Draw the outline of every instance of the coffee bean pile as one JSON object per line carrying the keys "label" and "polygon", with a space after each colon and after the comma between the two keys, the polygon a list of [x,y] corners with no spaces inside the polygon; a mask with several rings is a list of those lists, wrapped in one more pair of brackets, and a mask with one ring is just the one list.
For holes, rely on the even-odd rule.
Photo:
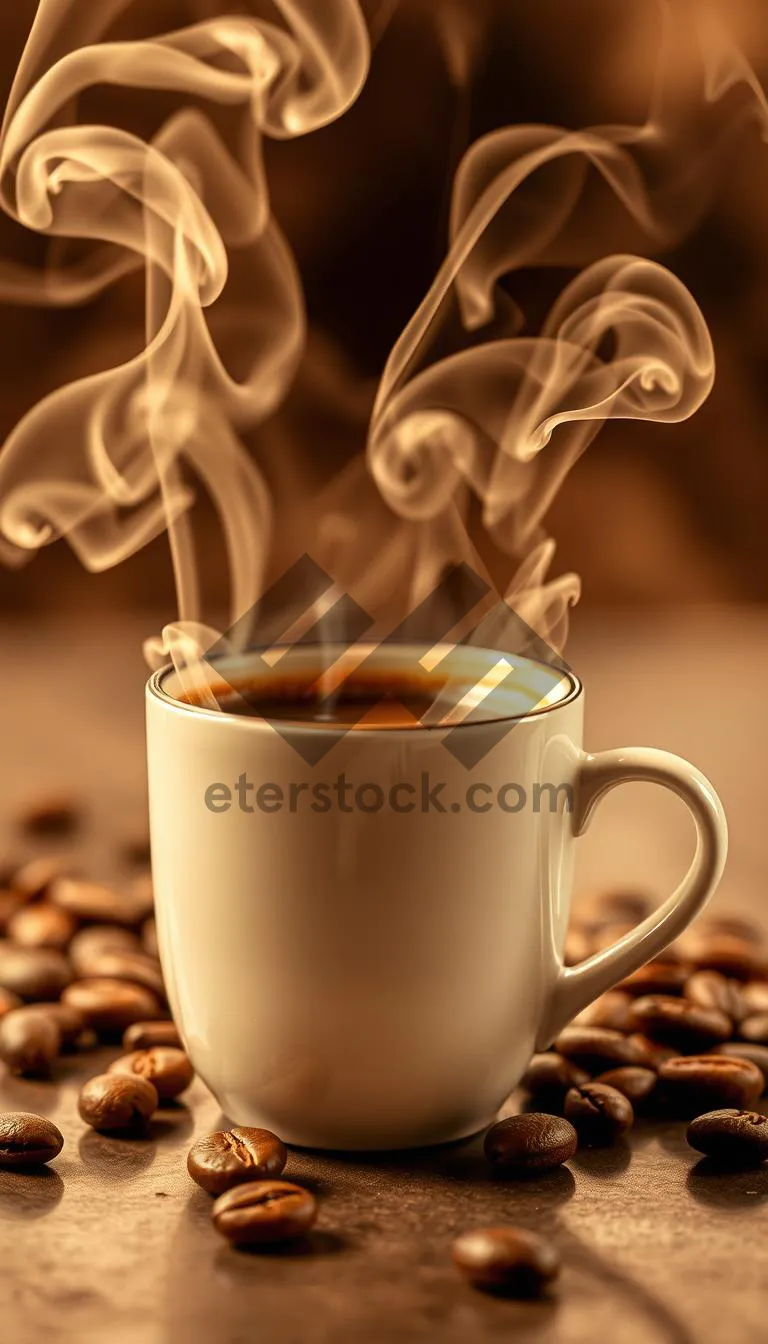
{"label": "coffee bean pile", "polygon": [[[597,1000],[560,1033],[551,1049],[532,1057],[522,1083],[527,1109],[490,1126],[483,1143],[490,1174],[521,1181],[555,1170],[582,1148],[625,1142],[638,1115],[685,1120],[690,1149],[723,1167],[746,1168],[768,1161],[768,1119],[755,1108],[768,1089],[768,932],[744,919],[705,916],[672,947]],[[55,1076],[60,1055],[115,1043],[123,1053],[82,1087],[78,1109],[84,1122],[102,1134],[125,1137],[145,1134],[157,1109],[181,1096],[195,1077],[168,1008],[158,954],[150,874],[142,871],[120,889],[77,875],[65,861],[44,852],[21,865],[0,864],[0,1058],[12,1074],[35,1078]],[[234,1246],[273,1245],[306,1237],[318,1217],[317,1203],[309,1190],[282,1178],[289,1154],[279,1136],[259,1128],[235,1127],[198,1138],[188,1154],[187,1173],[211,1197],[212,1228]],[[529,1231],[509,1226],[471,1228],[454,1242],[452,1256],[457,1269],[476,1288],[521,1298],[546,1292],[561,1270],[557,1249]],[[577,907],[566,945],[566,963],[573,964],[610,945],[651,912],[649,902],[633,892],[597,896]],[[64,1139],[53,1123],[33,1113],[0,1113],[0,1168],[30,1170],[57,1158]],[[19,819],[28,837],[59,840],[77,827],[81,816],[72,800],[59,795],[38,800]],[[146,865],[149,847],[140,836],[122,845],[126,861]]]}
{"label": "coffee bean pile", "polygon": [[[541,1110],[570,1120],[583,1146],[603,1146],[620,1140],[631,1128],[635,1113],[693,1121],[687,1135],[694,1148],[735,1165],[762,1161],[760,1133],[753,1109],[768,1088],[768,934],[759,924],[740,918],[705,915],[671,947],[591,1005],[561,1032],[550,1051],[534,1056],[522,1081],[523,1089]],[[577,906],[566,949],[566,960],[571,964],[613,943],[650,912],[650,904],[634,893],[607,893]],[[718,1134],[707,1149],[701,1147],[701,1134]]]}

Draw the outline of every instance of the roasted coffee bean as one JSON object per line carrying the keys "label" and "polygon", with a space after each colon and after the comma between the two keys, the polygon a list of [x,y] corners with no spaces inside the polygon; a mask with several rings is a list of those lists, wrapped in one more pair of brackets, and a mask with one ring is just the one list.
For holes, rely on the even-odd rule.
{"label": "roasted coffee bean", "polygon": [[92,925],[78,931],[71,941],[68,952],[70,960],[76,974],[81,977],[91,976],[96,973],[94,969],[102,955],[107,952],[126,951],[141,951],[141,944],[135,932],[117,925]]}
{"label": "roasted coffee bean", "polygon": [[194,1074],[190,1061],[182,1049],[168,1047],[156,1047],[150,1049],[133,1051],[113,1062],[109,1067],[109,1073],[131,1074],[148,1079],[155,1087],[162,1103],[175,1099],[193,1082]]}
{"label": "roasted coffee bean", "polygon": [[565,1118],[542,1113],[528,1113],[509,1117],[494,1124],[487,1132],[484,1143],[485,1156],[496,1170],[510,1176],[524,1176],[553,1170],[572,1157],[577,1149],[577,1137],[574,1128]]}
{"label": "roasted coffee bean", "polygon": [[610,1070],[596,1077],[594,1081],[611,1087],[620,1092],[632,1103],[633,1107],[639,1107],[654,1090],[657,1082],[657,1076],[654,1070],[642,1067],[632,1066],[626,1066]]}
{"label": "roasted coffee bean", "polygon": [[123,1033],[130,1024],[161,1015],[161,1008],[157,996],[146,987],[115,979],[89,978],[74,982],[62,993],[62,1000],[80,1011],[88,1024],[101,1033]]}
{"label": "roasted coffee bean", "polygon": [[744,1007],[744,1016],[759,1013],[768,1012],[768,981],[762,980],[755,980],[743,985],[741,994]]}
{"label": "roasted coffee bean", "polygon": [[768,973],[768,955],[764,946],[727,934],[718,934],[703,938],[694,947],[692,954],[692,961],[696,969],[711,969],[716,970],[727,976],[744,981],[764,978]]}
{"label": "roasted coffee bean", "polygon": [[61,1152],[64,1142],[61,1133],[51,1121],[35,1114],[22,1112],[0,1113],[0,1167],[19,1169],[31,1168],[51,1161]]}
{"label": "roasted coffee bean", "polygon": [[725,1055],[731,1057],[745,1059],[755,1064],[762,1071],[765,1081],[765,1089],[768,1089],[768,1046],[742,1041],[732,1041],[713,1047],[713,1053]]}
{"label": "roasted coffee bean", "polygon": [[219,1197],[213,1205],[212,1216],[213,1225],[220,1234],[235,1245],[248,1245],[276,1243],[294,1239],[307,1233],[314,1224],[317,1214],[316,1201],[310,1192],[300,1186],[278,1180],[258,1180],[232,1187]]}
{"label": "roasted coffee bean", "polygon": [[197,1140],[189,1151],[187,1162],[188,1171],[193,1180],[210,1194],[219,1196],[236,1185],[278,1177],[284,1169],[288,1155],[285,1146],[279,1138],[269,1130],[249,1127],[235,1127],[229,1130],[212,1133]]}
{"label": "roasted coffee bean", "polygon": [[67,911],[79,919],[103,923],[109,923],[130,927],[139,924],[146,914],[145,905],[132,894],[120,893],[103,884],[66,877],[61,877],[53,883],[49,892],[49,898],[56,906]]}
{"label": "roasted coffee bean", "polygon": [[512,1227],[497,1226],[469,1230],[456,1239],[452,1248],[452,1257],[455,1265],[474,1287],[515,1297],[530,1298],[540,1296],[560,1272],[560,1258],[554,1246],[536,1234]]}
{"label": "roasted coffee bean", "polygon": [[62,1048],[73,1046],[80,1038],[85,1026],[82,1014],[72,1007],[60,1002],[39,1002],[28,1005],[24,1008],[24,1014],[28,1018],[36,1014],[54,1022],[60,1034]]}
{"label": "roasted coffee bean", "polygon": [[67,947],[76,931],[78,926],[74,916],[46,901],[22,905],[9,921],[6,930],[9,937],[18,944],[30,947],[50,948],[62,950]]}
{"label": "roasted coffee bean", "polygon": [[618,989],[629,995],[636,997],[656,994],[676,996],[682,993],[689,974],[688,968],[678,960],[668,960],[660,959],[648,963],[620,982]]}
{"label": "roasted coffee bean", "polygon": [[52,884],[65,874],[68,866],[65,860],[59,856],[42,856],[31,860],[14,873],[11,884],[12,889],[25,900],[33,900],[47,895]]}
{"label": "roasted coffee bean", "polygon": [[125,1031],[122,1041],[123,1049],[128,1053],[138,1050],[144,1050],[160,1047],[168,1047],[183,1049],[183,1043],[177,1028],[171,1020],[151,1020],[144,1022],[140,1021],[132,1024]]}
{"label": "roasted coffee bean", "polygon": [[678,1057],[680,1052],[670,1046],[663,1045],[659,1042],[653,1041],[642,1033],[633,1032],[627,1039],[634,1043],[635,1047],[642,1058],[641,1067],[651,1069],[657,1072],[662,1063],[668,1059]]}
{"label": "roasted coffee bean", "polygon": [[725,1165],[748,1167],[759,1165],[768,1159],[768,1118],[756,1112],[748,1110],[721,1109],[698,1116],[688,1126],[686,1137],[690,1146],[712,1159]]}
{"label": "roasted coffee bean", "polygon": [[738,1029],[738,1035],[745,1041],[762,1045],[768,1045],[768,1012],[750,1014],[742,1020]]}
{"label": "roasted coffee bean", "polygon": [[5,1015],[0,1021],[0,1058],[12,1073],[24,1076],[46,1076],[61,1050],[61,1033],[54,1020],[33,1007],[21,1007]]}
{"label": "roasted coffee bean", "polygon": [[701,970],[696,972],[687,980],[684,991],[685,998],[702,1007],[715,1008],[722,1012],[734,1022],[737,1022],[746,1014],[742,986],[736,981],[723,976],[720,972],[712,970]]}
{"label": "roasted coffee bean", "polygon": [[604,1083],[592,1082],[580,1088],[571,1089],[565,1098],[565,1114],[577,1131],[579,1143],[589,1146],[608,1146],[616,1141],[631,1128],[634,1117],[632,1105],[623,1093]]}
{"label": "roasted coffee bean", "polygon": [[22,808],[18,816],[18,823],[21,829],[31,835],[40,836],[55,836],[69,834],[78,827],[80,820],[80,809],[75,799],[67,793],[53,793],[35,798]]}
{"label": "roasted coffee bean", "polygon": [[697,928],[702,936],[723,935],[732,936],[757,945],[766,942],[768,934],[763,924],[746,916],[705,914],[697,924]]}
{"label": "roasted coffee bean", "polygon": [[0,1020],[8,1013],[17,1009],[22,1006],[22,1001],[20,997],[14,993],[1,987],[0,988]]}
{"label": "roasted coffee bean", "polygon": [[609,1068],[627,1064],[645,1066],[646,1056],[638,1045],[617,1031],[602,1028],[570,1026],[564,1029],[555,1042],[556,1051],[591,1073],[602,1072]]}
{"label": "roasted coffee bean", "polygon": [[25,1000],[48,1000],[57,998],[71,980],[71,972],[66,958],[58,951],[51,949],[21,947],[7,941],[0,941],[0,987],[10,990]]}
{"label": "roasted coffee bean", "polygon": [[521,1086],[532,1095],[541,1100],[547,1099],[553,1105],[561,1104],[568,1089],[581,1083],[589,1081],[590,1075],[584,1070],[565,1059],[554,1051],[533,1055],[521,1082]]}
{"label": "roasted coffee bean", "polygon": [[758,1099],[764,1089],[764,1078],[759,1068],[746,1059],[718,1054],[707,1054],[673,1059],[662,1065],[659,1071],[659,1087],[664,1101],[675,1114],[690,1117],[715,1109],[734,1107],[738,1109],[749,1109]]}
{"label": "roasted coffee bean", "polygon": [[120,1131],[129,1132],[143,1129],[158,1107],[159,1099],[154,1085],[145,1078],[114,1073],[109,1073],[96,1076],[88,1081],[81,1090],[78,1103],[80,1116],[91,1127],[101,1132]]}
{"label": "roasted coffee bean", "polygon": [[654,995],[635,1000],[630,1014],[634,1028],[653,1039],[682,1050],[697,1051],[705,1050],[710,1046],[728,1039],[732,1033],[732,1021],[719,1009],[703,1007],[686,999],[680,999],[668,996]]}
{"label": "roasted coffee bean", "polygon": [[94,955],[89,966],[88,978],[123,980],[136,985],[141,985],[150,990],[160,999],[165,998],[165,987],[159,962],[144,951],[125,948],[105,951],[98,955]]}
{"label": "roasted coffee bean", "polygon": [[630,996],[617,990],[604,993],[574,1018],[571,1025],[579,1027],[599,1027],[624,1033],[630,1030],[629,1013],[631,1002]]}
{"label": "roasted coffee bean", "polygon": [[0,889],[0,936],[6,933],[9,922],[25,903],[24,898],[18,893],[9,889]]}

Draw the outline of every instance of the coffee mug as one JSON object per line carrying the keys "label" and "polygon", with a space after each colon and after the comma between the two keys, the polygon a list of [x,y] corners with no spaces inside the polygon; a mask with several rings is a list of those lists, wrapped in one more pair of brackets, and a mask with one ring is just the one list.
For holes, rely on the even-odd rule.
{"label": "coffee mug", "polygon": [[[270,1128],[292,1145],[357,1150],[418,1146],[459,1139],[486,1126],[521,1077],[534,1050],[546,1048],[577,1012],[674,941],[712,895],[723,868],[728,834],[721,804],[707,778],[680,757],[646,747],[587,754],[582,750],[583,689],[576,675],[515,657],[512,689],[483,718],[481,701],[465,718],[440,724],[360,728],[285,719],[279,723],[184,702],[178,676],[171,668],[152,675],[147,690],[151,838],[159,947],[173,1015],[193,1064],[232,1123]],[[685,800],[698,832],[695,857],[679,888],[655,912],[617,942],[576,966],[563,966],[576,837],[583,833],[599,799],[619,783],[641,780],[662,784]],[[421,676],[425,650],[387,645],[370,651],[369,664],[383,676]],[[469,647],[458,652],[466,685],[486,686],[500,655]],[[247,654],[216,664],[224,684],[252,686],[261,655]],[[328,651],[304,647],[290,655],[308,677],[328,662]]]}

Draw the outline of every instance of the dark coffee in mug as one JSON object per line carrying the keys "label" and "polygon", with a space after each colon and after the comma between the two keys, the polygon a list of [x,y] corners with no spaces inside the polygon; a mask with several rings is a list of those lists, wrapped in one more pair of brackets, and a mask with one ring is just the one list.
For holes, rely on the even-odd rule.
{"label": "dark coffee in mug", "polygon": [[[447,726],[471,715],[473,721],[491,721],[528,714],[561,699],[569,684],[556,669],[528,663],[524,669],[515,668],[513,660],[498,654],[499,662],[476,681],[463,669],[453,675],[438,668],[430,672],[417,665],[412,671],[380,663],[374,666],[314,668],[277,667],[244,677],[232,676],[211,687],[218,707],[225,713],[282,722],[361,730]],[[201,704],[192,692],[179,697],[189,705]],[[537,675],[532,677],[531,666],[537,666]]]}

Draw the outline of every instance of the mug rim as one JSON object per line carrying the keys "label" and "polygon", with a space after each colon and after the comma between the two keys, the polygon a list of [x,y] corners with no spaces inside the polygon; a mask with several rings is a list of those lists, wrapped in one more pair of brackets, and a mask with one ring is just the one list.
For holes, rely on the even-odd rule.
{"label": "mug rim", "polygon": [[[366,736],[375,735],[391,737],[401,732],[411,739],[415,735],[459,730],[484,729],[506,722],[521,723],[527,720],[538,720],[576,702],[583,694],[583,682],[569,665],[561,670],[542,660],[523,655],[510,655],[524,658],[526,662],[557,672],[570,683],[570,689],[561,699],[542,707],[537,706],[522,713],[503,715],[481,720],[463,721],[451,725],[439,724],[418,724],[407,727],[371,726],[365,730]],[[188,703],[170,694],[164,687],[163,681],[176,671],[172,663],[167,663],[150,675],[146,683],[146,693],[166,706],[182,713],[238,724],[256,731],[272,725],[272,720],[255,715],[248,716],[224,709],[212,709],[207,706]],[[326,724],[296,719],[280,718],[281,730],[301,731],[339,735],[340,731],[347,732],[342,724]],[[485,649],[481,646],[464,646],[467,650],[504,656],[504,650]],[[427,644],[409,643],[391,648],[429,648]],[[244,651],[242,657],[260,652],[259,647]],[[302,646],[307,649],[326,647],[319,644]],[[217,659],[211,659],[211,666],[215,666]]]}

